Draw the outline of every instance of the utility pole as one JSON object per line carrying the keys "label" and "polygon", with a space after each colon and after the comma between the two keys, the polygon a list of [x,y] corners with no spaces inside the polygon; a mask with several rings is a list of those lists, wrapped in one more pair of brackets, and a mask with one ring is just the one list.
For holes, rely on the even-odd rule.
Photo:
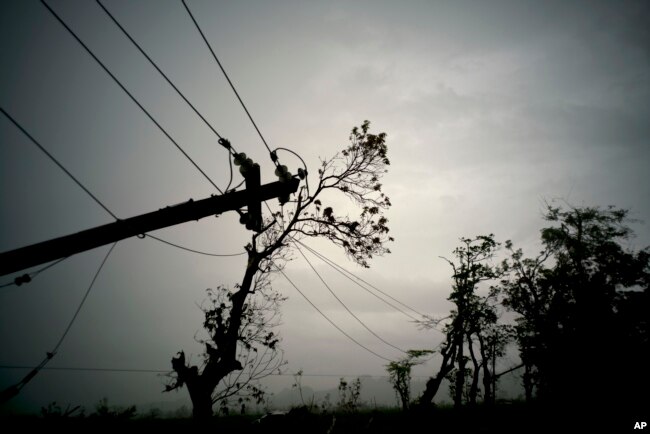
{"label": "utility pole", "polygon": [[261,228],[261,202],[269,199],[286,197],[298,189],[299,179],[282,180],[260,186],[260,170],[258,164],[249,164],[242,172],[246,180],[246,189],[196,201],[191,199],[187,202],[163,208],[156,211],[107,224],[43,242],[0,253],[0,275],[4,275],[72,255],[104,245],[159,229],[241,208],[247,205],[249,214],[242,214],[242,221],[248,228],[259,232]]}

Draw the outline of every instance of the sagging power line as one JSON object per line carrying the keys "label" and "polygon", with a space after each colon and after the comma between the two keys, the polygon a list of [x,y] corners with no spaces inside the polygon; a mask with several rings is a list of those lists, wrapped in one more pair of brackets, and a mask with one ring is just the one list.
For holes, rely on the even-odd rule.
{"label": "sagging power line", "polygon": [[37,375],[40,370],[44,368],[57,353],[57,352],[78,316],[99,275],[101,272],[107,260],[117,243],[116,241],[110,248],[103,259],[98,268],[84,295],[67,326],[52,351],[46,353],[46,357],[42,360],[40,364],[32,369],[22,380],[0,392],[0,402],[4,402],[15,396]]}
{"label": "sagging power line", "polygon": [[378,292],[391,299],[397,303],[409,309],[424,318],[428,317],[402,302],[371,284],[350,271],[346,269],[307,245],[298,240],[293,239],[293,242],[303,247],[348,279],[367,292],[380,300],[387,305],[415,321],[419,321],[422,320],[415,317],[376,294],[360,283],[361,282],[373,288]]}
{"label": "sagging power line", "polygon": [[391,347],[403,353],[407,353],[405,351],[389,342],[380,336],[375,332],[353,312],[350,309],[336,294],[332,289],[325,281],[312,264],[304,254],[300,248],[296,244],[296,247],[299,252],[319,279],[334,297],[354,319],[362,325],[365,329],[382,342]]}
{"label": "sagging power line", "polygon": [[274,265],[274,266],[296,290],[314,309],[334,327],[345,336],[355,344],[368,352],[385,361],[391,362],[391,360],[379,354],[362,344],[342,329],[311,301],[298,287],[284,272],[281,268]]}
{"label": "sagging power line", "polygon": [[206,256],[219,257],[229,257],[240,256],[246,254],[246,252],[235,253],[231,254],[219,254],[208,252],[201,251],[190,248],[180,245],[173,243],[153,235],[149,234],[144,234],[144,236],[158,241],[173,247],[186,251]]}

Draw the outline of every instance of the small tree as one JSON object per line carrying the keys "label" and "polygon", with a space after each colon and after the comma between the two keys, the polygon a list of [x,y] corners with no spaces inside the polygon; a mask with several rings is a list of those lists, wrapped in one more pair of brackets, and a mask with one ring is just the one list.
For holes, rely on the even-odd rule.
{"label": "small tree", "polygon": [[409,350],[406,357],[398,361],[390,362],[386,367],[389,376],[389,380],[395,390],[399,403],[400,401],[404,412],[409,409],[411,399],[410,396],[411,371],[412,367],[424,363],[421,359],[424,355],[431,354],[432,350]]}
{"label": "small tree", "polygon": [[[247,363],[241,361],[242,346],[246,349],[246,319],[250,317],[249,299],[257,290],[256,282],[267,278],[270,272],[281,270],[288,257],[289,243],[307,237],[325,238],[343,249],[350,258],[361,266],[368,267],[371,257],[390,252],[385,244],[393,239],[388,236],[387,218],[382,213],[391,206],[389,198],[382,193],[380,181],[389,164],[385,133],[369,134],[369,122],[365,121],[360,127],[353,128],[349,146],[329,160],[322,160],[314,190],[310,190],[307,184],[299,190],[296,199],[282,198],[283,207],[263,223],[261,231],[253,235],[246,249],[248,258],[242,281],[232,293],[228,291],[227,302],[215,320],[209,341],[206,345],[205,362],[202,370],[195,366],[188,366],[182,351],[172,362],[175,378],[168,386],[170,390],[186,385],[194,406],[193,413],[196,418],[211,417],[215,390],[231,373],[242,370]],[[350,209],[340,213],[322,202],[331,197],[327,193],[337,193],[351,200],[358,210],[358,217],[350,218]],[[235,160],[243,174],[254,163],[242,154],[236,154]],[[276,171],[282,182],[289,182],[293,177],[285,166],[279,166]],[[268,343],[275,341],[275,335],[260,333],[260,337],[270,336]],[[301,179],[308,176],[306,169],[297,171]],[[277,154],[273,152],[271,158],[277,162]],[[264,340],[257,343],[266,346]]]}
{"label": "small tree", "polygon": [[[480,333],[486,325],[496,323],[496,315],[493,309],[488,306],[486,301],[476,294],[477,287],[481,282],[491,280],[497,277],[501,271],[490,264],[499,245],[492,234],[485,236],[478,236],[472,239],[466,238],[461,238],[462,245],[453,251],[459,263],[443,258],[452,266],[454,285],[449,300],[456,304],[456,309],[452,313],[452,322],[448,332],[453,335],[458,353],[456,357],[457,368],[455,373],[454,406],[459,408],[462,404],[468,358],[465,354],[466,343],[477,367],[476,359],[473,352],[472,334]],[[474,404],[476,399],[476,385],[479,377],[474,377],[472,389],[475,390],[469,395]],[[474,369],[477,374],[479,369]]]}
{"label": "small tree", "polygon": [[308,410],[308,411],[312,411],[315,405],[314,403],[315,397],[313,392],[308,404],[303,394],[303,387],[302,383],[303,373],[302,369],[293,374],[294,382],[291,387],[298,391],[302,407]]}
{"label": "small tree", "polygon": [[361,390],[361,381],[359,377],[351,382],[347,382],[344,378],[341,378],[338,386],[339,400],[338,405],[340,410],[352,413],[357,411],[360,404],[359,401]]}

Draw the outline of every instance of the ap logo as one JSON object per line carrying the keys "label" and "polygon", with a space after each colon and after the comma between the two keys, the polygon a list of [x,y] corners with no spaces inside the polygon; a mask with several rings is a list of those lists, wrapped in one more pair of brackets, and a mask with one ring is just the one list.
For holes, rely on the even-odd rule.
{"label": "ap logo", "polygon": [[647,426],[647,422],[635,422],[634,429],[643,429]]}

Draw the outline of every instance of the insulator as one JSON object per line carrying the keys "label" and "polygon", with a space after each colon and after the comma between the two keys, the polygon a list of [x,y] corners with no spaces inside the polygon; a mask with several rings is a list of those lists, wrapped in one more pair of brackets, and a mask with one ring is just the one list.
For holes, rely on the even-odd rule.
{"label": "insulator", "polygon": [[289,194],[283,194],[285,195],[280,195],[278,198],[281,205],[283,205],[289,201]]}

